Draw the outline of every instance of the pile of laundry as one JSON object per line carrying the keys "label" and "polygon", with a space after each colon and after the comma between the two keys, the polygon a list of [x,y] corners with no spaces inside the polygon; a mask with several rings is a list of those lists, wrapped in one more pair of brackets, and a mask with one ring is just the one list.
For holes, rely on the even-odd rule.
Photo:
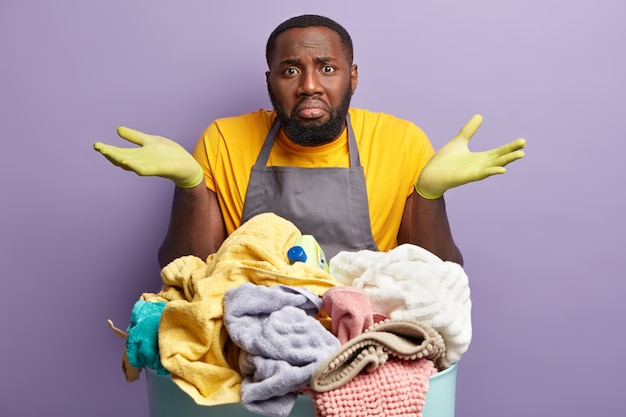
{"label": "pile of laundry", "polygon": [[125,339],[123,367],[128,381],[137,380],[142,368],[151,368],[159,375],[167,375],[199,405],[215,405],[239,402],[250,411],[267,416],[287,417],[300,394],[312,396],[316,416],[421,415],[429,385],[429,378],[458,361],[468,348],[471,340],[471,305],[468,279],[460,265],[442,260],[418,246],[406,244],[387,252],[364,251],[339,253],[330,260],[328,271],[299,262],[289,264],[286,253],[301,233],[292,223],[274,214],[266,213],[252,218],[227,238],[218,251],[204,260],[191,255],[176,259],[160,271],[164,285],[159,293],[144,293],[134,305],[126,332],[111,327]]}

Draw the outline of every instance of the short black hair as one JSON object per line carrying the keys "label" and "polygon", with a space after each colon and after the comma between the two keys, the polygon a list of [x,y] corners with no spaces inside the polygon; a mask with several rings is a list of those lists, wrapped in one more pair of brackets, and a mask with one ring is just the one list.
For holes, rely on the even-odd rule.
{"label": "short black hair", "polygon": [[293,28],[304,28],[318,26],[326,27],[332,30],[338,34],[341,40],[344,49],[346,53],[350,64],[352,64],[353,58],[353,44],[350,36],[346,29],[338,23],[331,19],[320,15],[307,14],[293,17],[283,22],[275,28],[269,37],[266,46],[266,60],[269,67],[271,57],[275,50],[277,37],[286,30]]}

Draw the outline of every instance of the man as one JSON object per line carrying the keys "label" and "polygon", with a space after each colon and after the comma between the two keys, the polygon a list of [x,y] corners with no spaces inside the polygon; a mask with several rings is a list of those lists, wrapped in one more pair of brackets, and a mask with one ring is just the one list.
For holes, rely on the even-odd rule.
{"label": "man", "polygon": [[293,222],[303,233],[314,235],[330,258],[340,250],[389,250],[401,243],[411,243],[427,249],[443,259],[463,264],[462,256],[451,235],[443,195],[447,189],[505,172],[504,166],[522,157],[525,142],[522,138],[488,152],[470,153],[467,143],[481,124],[480,116],[474,116],[457,136],[435,154],[425,134],[412,123],[384,114],[348,108],[358,82],[358,68],[353,62],[352,40],[344,28],[330,19],[312,14],[290,18],[277,27],[269,37],[266,50],[267,63],[266,82],[274,109],[215,121],[207,129],[194,150],[194,158],[173,141],[122,127],[118,129],[118,135],[142,147],[126,150],[98,143],[93,146],[114,164],[142,175],[155,175],[173,180],[176,185],[169,228],[159,252],[159,262],[163,266],[178,257],[190,254],[203,258],[216,251],[227,236],[248,219],[263,212],[273,212]]}

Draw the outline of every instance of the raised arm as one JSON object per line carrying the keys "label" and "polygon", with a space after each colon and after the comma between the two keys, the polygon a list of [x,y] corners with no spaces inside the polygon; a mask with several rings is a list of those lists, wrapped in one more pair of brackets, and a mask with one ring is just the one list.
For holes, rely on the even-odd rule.
{"label": "raised arm", "polygon": [[506,173],[505,166],[523,157],[526,141],[521,138],[495,149],[482,152],[470,152],[469,141],[482,123],[482,116],[474,115],[453,139],[436,152],[422,171],[415,185],[415,191],[407,200],[401,225],[398,236],[398,243],[413,243],[430,251],[445,260],[463,264],[462,254],[453,240],[448,221],[443,196],[447,190],[467,183],[484,179],[492,175]]}
{"label": "raised arm", "polygon": [[162,267],[177,257],[187,255],[195,255],[204,259],[209,254],[217,250],[226,234],[222,216],[215,194],[205,187],[203,170],[198,163],[182,146],[167,138],[147,134],[121,126],[118,130],[119,136],[139,146],[134,148],[121,148],[97,142],[93,147],[101,153],[113,164],[142,176],[157,176],[169,179],[176,185],[170,222],[167,234],[158,254],[159,263]]}
{"label": "raised arm", "polygon": [[226,237],[226,231],[216,194],[205,187],[204,182],[190,189],[176,187],[174,195],[169,226],[166,236],[159,250],[158,257],[160,265],[163,267],[176,258],[187,255],[194,255],[204,259],[219,248]]}
{"label": "raised arm", "polygon": [[433,200],[429,200],[422,197],[414,191],[407,199],[398,235],[398,244],[407,243],[411,243],[428,250],[442,259],[448,261],[455,262],[462,265],[463,261],[462,254],[453,239],[448,220],[444,201],[443,197]]}

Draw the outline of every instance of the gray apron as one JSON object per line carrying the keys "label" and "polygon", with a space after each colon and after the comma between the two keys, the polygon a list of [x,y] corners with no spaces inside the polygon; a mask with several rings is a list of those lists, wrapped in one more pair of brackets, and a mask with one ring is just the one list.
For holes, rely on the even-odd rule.
{"label": "gray apron", "polygon": [[276,118],[267,136],[251,173],[243,209],[242,224],[256,215],[266,212],[271,212],[294,223],[301,233],[313,235],[322,248],[328,261],[341,250],[352,251],[365,249],[378,250],[373,238],[371,229],[365,179],[354,134],[348,116],[347,121],[350,168],[333,167],[315,168],[304,168],[285,166],[267,166],[268,159],[280,127],[280,122]]}

